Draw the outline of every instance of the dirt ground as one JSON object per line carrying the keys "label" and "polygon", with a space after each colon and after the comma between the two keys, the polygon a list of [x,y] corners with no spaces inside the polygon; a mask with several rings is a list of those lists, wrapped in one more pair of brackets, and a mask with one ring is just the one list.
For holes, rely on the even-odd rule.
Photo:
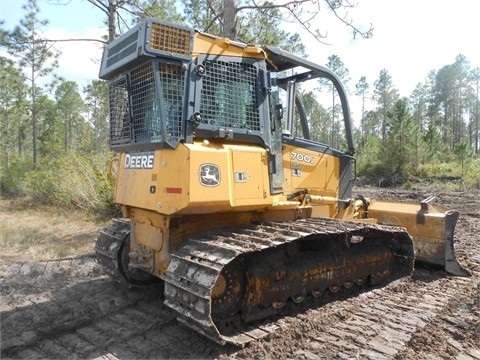
{"label": "dirt ground", "polygon": [[[50,237],[50,243],[64,240],[68,245],[77,240],[83,244],[81,248],[73,247],[71,252],[62,250],[51,256],[41,248],[36,250],[21,248],[0,253],[0,312],[1,358],[24,359],[50,358],[55,359],[158,359],[162,358],[243,359],[456,359],[463,360],[480,358],[480,191],[455,191],[423,186],[411,189],[356,188],[355,193],[374,198],[417,202],[431,195],[437,195],[436,202],[461,213],[456,229],[455,240],[456,253],[460,263],[472,273],[472,277],[453,277],[440,270],[417,267],[411,277],[398,280],[384,287],[359,291],[350,297],[343,288],[337,297],[319,306],[311,306],[295,313],[273,319],[269,325],[274,330],[267,336],[252,342],[244,349],[216,344],[178,322],[174,313],[163,304],[161,285],[141,289],[128,287],[112,279],[95,260],[92,249],[100,224],[75,214],[60,214],[53,212],[24,210],[6,202],[0,203],[0,231],[9,230],[0,235],[0,247],[7,248],[15,227],[22,228],[23,236]],[[31,224],[26,232],[21,224]],[[42,227],[38,231],[32,230],[35,226]]]}
{"label": "dirt ground", "polygon": [[86,253],[93,251],[93,244],[100,230],[107,224],[107,220],[95,220],[86,214],[79,211],[61,209],[54,207],[37,206],[25,201],[17,201],[5,199],[0,199],[0,264],[5,264],[17,262],[46,261]]}

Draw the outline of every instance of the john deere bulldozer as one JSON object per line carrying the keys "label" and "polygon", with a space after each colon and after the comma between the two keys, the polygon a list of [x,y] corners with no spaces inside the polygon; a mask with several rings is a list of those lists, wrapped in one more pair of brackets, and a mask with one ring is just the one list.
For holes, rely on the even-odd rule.
{"label": "john deere bulldozer", "polygon": [[[335,293],[342,287],[387,283],[411,275],[415,260],[441,266],[448,272],[457,275],[469,274],[456,261],[453,244],[454,229],[460,213],[435,205],[431,197],[419,203],[400,203],[380,201],[351,195],[356,170],[350,112],[345,90],[336,75],[328,69],[272,46],[253,46],[199,32],[185,26],[148,18],[105,47],[99,78],[108,80],[110,107],[110,147],[119,154],[111,163],[111,173],[115,179],[115,202],[122,206],[123,218],[114,220],[100,235],[96,244],[98,257],[115,261],[119,273],[131,284],[140,285],[160,278],[164,283],[165,304],[177,312],[179,320],[217,342],[243,345],[261,336],[262,330],[249,325],[282,312],[285,306],[320,297],[327,291]],[[342,151],[312,140],[302,89],[313,89],[321,78],[329,80],[339,95],[343,115],[346,150]]]}

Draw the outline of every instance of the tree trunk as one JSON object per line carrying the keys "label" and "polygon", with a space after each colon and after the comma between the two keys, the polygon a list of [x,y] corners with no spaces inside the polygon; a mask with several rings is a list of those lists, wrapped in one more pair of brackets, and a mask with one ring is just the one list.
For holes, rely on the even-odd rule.
{"label": "tree trunk", "polygon": [[236,40],[237,35],[236,26],[236,20],[237,8],[235,0],[224,0],[223,26],[223,30],[222,35],[227,38],[231,39]]}
{"label": "tree trunk", "polygon": [[116,37],[116,15],[117,5],[116,0],[109,0],[108,5],[108,32],[109,36],[108,41],[109,43],[113,41]]}
{"label": "tree trunk", "polygon": [[475,111],[474,115],[475,119],[475,127],[474,125],[475,133],[475,154],[479,154],[479,134],[480,130],[479,125],[479,115],[480,117],[479,110],[480,105],[479,102],[480,102],[479,98],[480,92],[479,83],[480,83],[478,78],[477,76],[476,83],[476,94]]}
{"label": "tree trunk", "polygon": [[33,156],[33,168],[35,169],[37,162],[37,114],[36,107],[35,74],[35,68],[36,67],[32,66],[32,72],[31,76],[32,76],[31,86],[32,92],[31,91],[32,101],[32,136]]}

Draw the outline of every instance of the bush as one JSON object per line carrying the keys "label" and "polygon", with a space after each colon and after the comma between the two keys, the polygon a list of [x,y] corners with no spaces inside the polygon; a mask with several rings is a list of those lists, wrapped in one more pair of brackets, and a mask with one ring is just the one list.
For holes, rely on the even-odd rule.
{"label": "bush", "polygon": [[469,189],[480,189],[480,159],[478,158],[467,163],[464,170],[463,175],[463,184],[464,188]]}
{"label": "bush", "polygon": [[420,169],[419,175],[421,178],[450,184],[463,189],[480,189],[480,159],[470,159],[462,164],[461,162],[457,161],[445,163],[433,163],[423,164]]}
{"label": "bush", "polygon": [[17,197],[23,195],[22,182],[28,172],[32,168],[32,164],[31,160],[24,157],[18,156],[14,156],[10,161],[9,167],[7,168],[0,169],[0,191],[2,196],[9,197]]}
{"label": "bush", "polygon": [[113,201],[113,185],[107,176],[107,165],[113,154],[107,152],[105,153],[87,155],[73,154],[53,159],[41,161],[34,170],[26,171],[25,168],[31,168],[31,166],[23,168],[19,166],[12,166],[6,174],[1,178],[2,186],[7,194],[27,197],[37,204],[53,205],[68,208],[82,209],[101,217],[112,216],[119,212]]}

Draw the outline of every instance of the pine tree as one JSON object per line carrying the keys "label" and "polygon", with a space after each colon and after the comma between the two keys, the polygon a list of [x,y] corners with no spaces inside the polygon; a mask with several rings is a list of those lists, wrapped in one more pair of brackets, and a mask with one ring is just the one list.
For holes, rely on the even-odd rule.
{"label": "pine tree", "polygon": [[0,174],[8,170],[10,166],[12,155],[22,153],[23,147],[25,125],[28,119],[27,106],[27,87],[24,82],[23,76],[18,68],[15,67],[12,61],[0,56],[0,153]]}
{"label": "pine tree", "polygon": [[418,126],[408,108],[408,101],[405,97],[397,100],[388,114],[388,122],[390,125],[388,131],[388,136],[385,142],[385,155],[383,159],[385,167],[391,174],[400,173],[409,175],[418,172],[420,161],[419,162],[421,148],[422,148],[420,131]]}
{"label": "pine tree", "polygon": [[369,85],[367,81],[365,76],[362,76],[356,85],[356,88],[355,95],[360,96],[362,101],[361,115],[360,124],[360,135],[361,141],[357,143],[361,146],[363,146],[364,142],[364,132],[365,110],[366,112],[365,104],[368,94]]}
{"label": "pine tree", "polygon": [[76,149],[78,145],[82,142],[80,130],[85,120],[82,115],[86,110],[86,106],[82,99],[78,90],[78,86],[75,82],[69,81],[63,81],[57,88],[55,93],[56,105],[56,112],[63,125],[60,133],[63,133],[63,149],[65,154],[72,150]]}
{"label": "pine tree", "polygon": [[392,108],[394,104],[399,97],[398,90],[394,88],[391,76],[386,69],[382,69],[380,72],[379,78],[375,81],[374,98],[377,104],[377,111],[380,119],[380,134],[383,144],[387,138],[388,125],[388,113]]}
{"label": "pine tree", "polygon": [[[320,88],[327,88],[330,93],[332,104],[329,110],[331,115],[330,134],[329,144],[335,148],[339,148],[339,143],[343,138],[343,128],[341,122],[337,119],[341,111],[340,105],[337,101],[338,93],[333,83],[327,79],[320,79]],[[332,55],[328,57],[328,61],[326,67],[333,71],[341,81],[346,89],[349,79],[349,70],[345,66],[345,65],[338,55]]]}
{"label": "pine tree", "polygon": [[[37,4],[37,0],[28,0],[26,5],[23,8],[26,13],[25,17],[20,20],[20,25],[16,26],[12,32],[6,32],[2,40],[2,44],[12,56],[16,59],[18,67],[24,69],[24,75],[29,83],[29,92],[31,104],[30,108],[31,114],[32,136],[32,157],[34,167],[37,161],[37,136],[38,118],[37,97],[43,92],[39,85],[39,80],[52,74],[58,66],[57,60],[59,53],[54,47],[52,43],[46,39],[42,32],[42,28],[48,24],[48,20],[41,20],[38,18],[39,8]],[[49,85],[53,84],[51,81]]]}
{"label": "pine tree", "polygon": [[108,144],[109,133],[108,116],[109,118],[108,95],[108,87],[106,81],[97,80],[93,80],[85,89],[84,91],[86,95],[86,102],[88,109],[87,119],[93,128],[94,134],[93,142],[91,145],[94,150],[98,152],[103,151],[107,148]]}

